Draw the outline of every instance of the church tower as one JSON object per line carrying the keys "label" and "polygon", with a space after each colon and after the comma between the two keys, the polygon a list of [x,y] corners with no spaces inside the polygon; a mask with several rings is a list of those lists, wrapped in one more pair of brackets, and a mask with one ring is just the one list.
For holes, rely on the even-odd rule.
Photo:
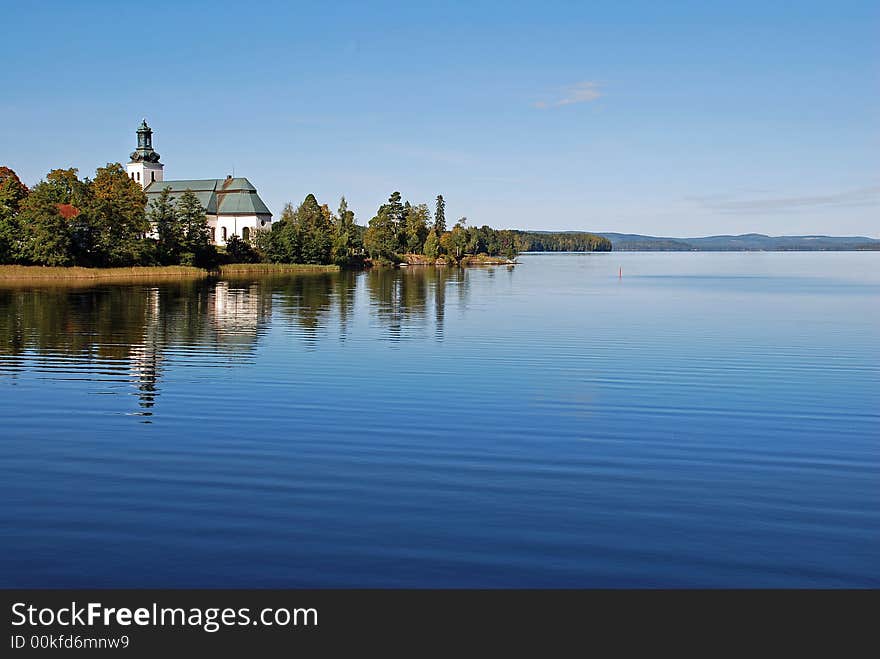
{"label": "church tower", "polygon": [[138,143],[137,148],[131,155],[131,159],[127,166],[127,171],[131,179],[141,184],[145,188],[153,182],[163,180],[163,164],[159,163],[160,155],[152,149],[152,130],[144,119],[137,130]]}

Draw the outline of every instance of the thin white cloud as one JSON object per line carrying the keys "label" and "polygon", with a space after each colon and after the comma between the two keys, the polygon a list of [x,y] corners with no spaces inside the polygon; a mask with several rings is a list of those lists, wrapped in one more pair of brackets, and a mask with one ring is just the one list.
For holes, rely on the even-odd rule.
{"label": "thin white cloud", "polygon": [[603,96],[599,83],[592,81],[582,81],[569,86],[562,90],[562,96],[555,100],[543,100],[535,103],[534,107],[541,109],[560,107],[574,104],[594,101]]}
{"label": "thin white cloud", "polygon": [[776,212],[786,212],[823,207],[868,207],[880,204],[880,185],[877,185],[824,194],[797,196],[757,198],[737,198],[732,196],[714,195],[689,198],[708,209],[725,214],[746,214]]}

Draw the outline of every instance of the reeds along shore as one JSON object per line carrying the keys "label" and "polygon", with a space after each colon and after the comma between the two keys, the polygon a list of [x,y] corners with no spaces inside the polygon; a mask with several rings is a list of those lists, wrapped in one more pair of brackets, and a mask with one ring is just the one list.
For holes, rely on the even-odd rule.
{"label": "reeds along shore", "polygon": [[340,267],[333,265],[284,264],[261,264],[234,264],[224,265],[215,270],[184,266],[146,266],[110,268],[58,267],[10,265],[0,265],[0,285],[11,285],[45,283],[72,284],[86,284],[98,281],[108,283],[142,282],[156,280],[181,279],[200,279],[215,275],[274,274],[324,272],[336,272]]}
{"label": "reeds along shore", "polygon": [[31,281],[57,281],[134,280],[172,278],[200,278],[208,276],[208,271],[200,268],[184,266],[129,267],[109,268],[61,267],[9,265],[0,265],[0,282]]}

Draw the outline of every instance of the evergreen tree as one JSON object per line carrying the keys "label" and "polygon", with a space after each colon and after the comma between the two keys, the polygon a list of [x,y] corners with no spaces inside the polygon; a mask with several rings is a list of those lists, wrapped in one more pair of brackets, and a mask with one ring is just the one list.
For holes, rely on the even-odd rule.
{"label": "evergreen tree", "polygon": [[354,212],[349,209],[344,195],[340,201],[336,219],[333,247],[333,262],[339,265],[344,265],[350,262],[352,257],[360,246],[360,234],[354,222]]}
{"label": "evergreen tree", "polygon": [[312,264],[327,264],[331,261],[332,240],[331,233],[332,227],[329,210],[320,206],[313,194],[308,194],[294,215],[295,226],[300,238],[302,262]]}
{"label": "evergreen tree", "polygon": [[170,188],[164,188],[158,199],[152,201],[148,218],[157,236],[157,250],[159,262],[166,265],[180,263],[181,254],[185,251],[184,246],[185,238],[184,227],[178,216],[175,202],[170,193]]}
{"label": "evergreen tree", "polygon": [[438,195],[436,199],[436,208],[433,228],[438,237],[443,235],[446,231],[445,208],[445,201],[442,195]]}
{"label": "evergreen tree", "polygon": [[297,263],[301,262],[300,236],[295,221],[296,213],[291,204],[287,203],[284,208],[280,219],[272,224],[272,230],[266,237],[262,236],[258,239],[261,243],[265,239],[266,245],[262,249],[270,262],[279,263]]}
{"label": "evergreen tree", "polygon": [[182,237],[180,263],[184,265],[194,265],[200,267],[211,267],[215,265],[217,258],[216,249],[211,242],[205,209],[193,191],[188,189],[181,196],[176,204],[176,214]]}

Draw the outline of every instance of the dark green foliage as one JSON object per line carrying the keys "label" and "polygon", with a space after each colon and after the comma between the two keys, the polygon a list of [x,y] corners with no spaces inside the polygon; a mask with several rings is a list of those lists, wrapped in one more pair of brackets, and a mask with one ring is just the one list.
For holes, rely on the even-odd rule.
{"label": "dark green foliage", "polygon": [[370,220],[364,239],[364,246],[372,258],[385,261],[396,262],[400,259],[397,255],[399,247],[398,228],[387,205],[383,205],[379,210],[376,216]]}
{"label": "dark green foliage", "polygon": [[533,232],[515,231],[518,243],[519,251],[570,251],[574,252],[597,251],[611,251],[612,245],[608,238],[585,232]]}
{"label": "dark green foliage", "polygon": [[164,265],[177,264],[180,260],[180,256],[184,251],[185,236],[183,227],[178,217],[176,205],[170,193],[170,188],[165,188],[158,199],[152,202],[149,212],[148,217],[157,236],[157,254],[159,262]]}
{"label": "dark green foliage", "polygon": [[445,209],[445,201],[442,195],[438,195],[436,199],[436,206],[433,229],[438,236],[442,236],[446,232]]}
{"label": "dark green foliage", "polygon": [[441,238],[441,244],[448,255],[455,260],[459,260],[466,254],[468,242],[468,232],[465,224],[466,218],[461,218],[453,228],[453,230],[445,233]]}
{"label": "dark green foliage", "polygon": [[49,266],[61,266],[72,265],[70,232],[67,222],[61,215],[51,189],[45,184],[38,184],[22,204],[18,219],[24,240],[21,246],[20,260],[26,263]]}
{"label": "dark green foliage", "polygon": [[142,265],[142,258],[148,252],[143,243],[150,228],[145,212],[146,198],[140,185],[130,179],[120,164],[114,163],[98,169],[91,186],[93,194],[86,208],[81,211],[86,213],[91,226],[89,234],[90,244],[83,246],[87,265],[108,266]]}
{"label": "dark green foliage", "polygon": [[301,236],[301,262],[308,264],[325,264],[331,262],[332,238],[332,225],[330,211],[319,206],[314,195],[308,194],[295,213],[295,225]]}
{"label": "dark green foliage", "polygon": [[309,194],[295,211],[290,204],[286,205],[280,219],[273,224],[271,232],[259,232],[255,238],[258,250],[269,262],[290,263],[326,264],[331,262],[334,254],[334,247],[341,252],[344,248],[335,239],[338,229],[332,219],[332,215],[327,207],[319,205],[313,194]]}
{"label": "dark green foliage", "polygon": [[419,254],[423,252],[424,245],[428,232],[428,221],[430,218],[430,212],[426,204],[422,204],[408,207],[405,222],[406,252]]}
{"label": "dark green foliage", "polygon": [[[191,190],[186,190],[176,203],[176,215],[183,238],[181,246],[182,254],[192,254],[192,265],[199,267],[210,268],[216,266],[218,259],[216,248],[211,242],[204,208],[197,197]],[[184,263],[182,258],[181,265],[189,265],[189,263]]]}
{"label": "dark green foliage", "polygon": [[426,239],[423,251],[424,255],[432,259],[435,259],[439,257],[441,253],[441,247],[439,239],[436,232],[432,229],[429,233]]}
{"label": "dark green foliage", "polygon": [[227,262],[232,263],[255,263],[260,261],[259,255],[252,245],[247,241],[233,234],[226,242],[226,248]]}
{"label": "dark green foliage", "polygon": [[23,234],[21,230],[18,215],[21,203],[28,197],[29,190],[20,180],[13,170],[4,166],[0,166],[0,263],[17,263],[24,262],[23,255]]}
{"label": "dark green foliage", "polygon": [[341,199],[336,218],[335,229],[332,251],[333,262],[339,265],[346,265],[351,264],[354,258],[361,252],[363,244],[361,232],[355,223],[355,213],[349,209],[344,195]]}

